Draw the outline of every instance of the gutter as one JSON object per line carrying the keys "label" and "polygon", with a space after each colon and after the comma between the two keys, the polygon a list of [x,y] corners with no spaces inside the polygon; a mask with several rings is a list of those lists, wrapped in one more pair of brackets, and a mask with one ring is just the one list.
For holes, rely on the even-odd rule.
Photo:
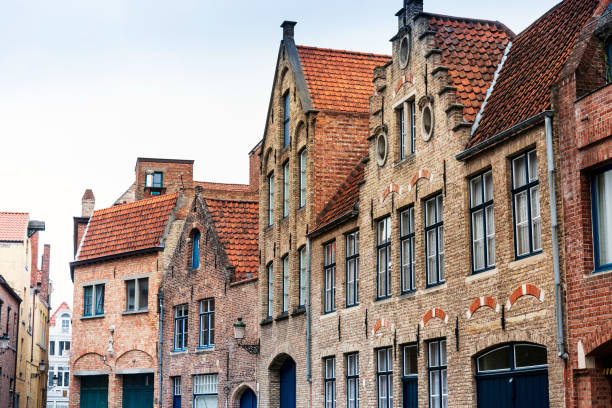
{"label": "gutter", "polygon": [[552,130],[552,114],[545,116],[546,149],[547,153],[548,175],[548,179],[550,200],[552,249],[553,253],[553,262],[555,305],[557,352],[558,356],[563,360],[567,360],[569,356],[565,349],[564,336],[564,326],[562,306],[562,296],[558,236],[558,223],[556,193],[556,173],[554,161]]}
{"label": "gutter", "polygon": [[344,222],[358,215],[358,209],[354,209],[334,219],[328,223],[322,226],[307,234],[307,237],[313,238],[323,233]]}
{"label": "gutter", "polygon": [[[307,253],[308,257],[307,268],[307,289],[306,312],[306,378],[312,388],[312,378],[311,355],[311,284],[311,242],[309,237],[307,235]],[[312,398],[309,404],[312,405]]]}
{"label": "gutter", "polygon": [[539,113],[531,117],[526,119],[507,129],[498,133],[491,137],[461,152],[454,157],[460,161],[464,161],[476,155],[482,151],[504,140],[517,133],[542,121],[547,117],[552,117],[553,112],[548,110]]}

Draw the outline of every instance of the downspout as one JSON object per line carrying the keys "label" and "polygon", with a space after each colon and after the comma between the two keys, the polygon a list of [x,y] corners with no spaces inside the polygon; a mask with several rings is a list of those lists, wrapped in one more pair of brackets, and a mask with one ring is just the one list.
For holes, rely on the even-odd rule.
{"label": "downspout", "polygon": [[552,114],[548,114],[545,118],[546,147],[547,153],[548,173],[548,177],[550,200],[551,224],[552,249],[553,253],[553,265],[555,292],[555,308],[556,328],[557,350],[558,356],[564,360],[567,360],[569,356],[565,349],[564,342],[564,326],[562,304],[562,296],[558,236],[558,222],[556,196],[556,174],[554,160],[552,130]]}
{"label": "downspout", "polygon": [[[307,274],[307,288],[306,311],[306,378],[312,387],[311,360],[311,244],[310,239],[311,238],[307,237]],[[312,405],[312,400],[310,402]]]}
{"label": "downspout", "polygon": [[159,407],[161,408],[163,405],[163,392],[162,394],[163,378],[162,370],[163,366],[163,292],[161,289],[158,293],[159,310]]}

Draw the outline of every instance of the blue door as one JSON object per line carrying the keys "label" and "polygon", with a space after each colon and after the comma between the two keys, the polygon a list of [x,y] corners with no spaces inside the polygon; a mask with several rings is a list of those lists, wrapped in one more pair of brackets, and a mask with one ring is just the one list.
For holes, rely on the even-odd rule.
{"label": "blue door", "polygon": [[101,376],[85,376],[80,379],[81,384],[80,405],[81,408],[107,408],[108,396],[108,376],[103,375]]}
{"label": "blue door", "polygon": [[240,408],[256,408],[257,406],[257,402],[255,393],[250,389],[246,389],[244,393],[242,395],[240,399]]}
{"label": "blue door", "polygon": [[173,398],[173,408],[181,408],[181,396],[179,395],[174,395]]}
{"label": "blue door", "polygon": [[402,382],[403,396],[403,408],[418,408],[418,391],[417,393],[418,386],[418,379],[415,375],[414,377],[405,377]]}
{"label": "blue door", "polygon": [[288,358],[283,364],[280,370],[280,408],[296,408],[296,365],[292,358]]}

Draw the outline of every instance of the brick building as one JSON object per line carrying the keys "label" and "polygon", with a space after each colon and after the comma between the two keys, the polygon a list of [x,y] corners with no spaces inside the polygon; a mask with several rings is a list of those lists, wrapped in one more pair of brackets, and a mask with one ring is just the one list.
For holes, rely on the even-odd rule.
{"label": "brick building", "polygon": [[[39,259],[39,232],[46,230],[44,221],[29,220],[29,213],[0,212],[0,270],[6,281],[22,300],[19,311],[18,330],[16,376],[11,396],[15,408],[41,407],[46,401],[47,383],[49,300],[50,245],[44,244],[42,255]],[[16,314],[14,309],[11,314]]]}
{"label": "brick building", "polygon": [[261,353],[258,360],[259,406],[278,407],[280,398],[302,407],[308,406],[311,378],[315,375],[309,370],[308,325],[308,247],[306,235],[313,227],[315,214],[321,209],[367,148],[368,124],[368,98],[371,93],[371,78],[374,67],[386,63],[390,57],[364,53],[296,46],[294,39],[294,22],[285,21],[283,25],[283,36],[279,50],[261,151],[259,225],[260,257],[260,320]]}
{"label": "brick building", "polygon": [[560,159],[559,176],[563,185],[562,194],[564,211],[565,259],[567,302],[567,351],[569,355],[566,378],[567,407],[612,407],[612,276],[610,272],[612,265],[611,250],[612,172],[609,167],[612,162],[611,116],[609,112],[612,105],[612,89],[610,85],[610,38],[612,30],[609,1],[601,1],[584,25],[565,65],[554,87],[558,100]]}
{"label": "brick building", "polygon": [[16,376],[17,360],[17,344],[20,315],[19,317],[20,304],[22,300],[19,296],[11,287],[4,278],[0,274],[0,339],[6,343],[6,348],[0,346],[0,406],[9,408],[14,407],[14,397]]}

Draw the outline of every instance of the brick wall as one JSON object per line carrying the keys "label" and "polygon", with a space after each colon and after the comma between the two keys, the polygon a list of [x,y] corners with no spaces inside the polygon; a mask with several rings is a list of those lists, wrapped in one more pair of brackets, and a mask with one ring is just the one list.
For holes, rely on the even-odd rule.
{"label": "brick wall", "polygon": [[0,406],[9,408],[13,406],[13,400],[15,387],[16,375],[17,342],[19,319],[19,301],[0,283],[0,333],[9,335],[9,349],[5,350],[0,356],[0,367],[2,367],[2,374],[0,377]]}
{"label": "brick wall", "polygon": [[145,186],[145,179],[147,171],[163,173],[163,194],[170,194],[180,190],[185,194],[190,196],[194,193],[193,170],[193,160],[152,159],[142,158],[138,158],[136,165],[136,200],[140,200],[150,195],[149,191]]}

